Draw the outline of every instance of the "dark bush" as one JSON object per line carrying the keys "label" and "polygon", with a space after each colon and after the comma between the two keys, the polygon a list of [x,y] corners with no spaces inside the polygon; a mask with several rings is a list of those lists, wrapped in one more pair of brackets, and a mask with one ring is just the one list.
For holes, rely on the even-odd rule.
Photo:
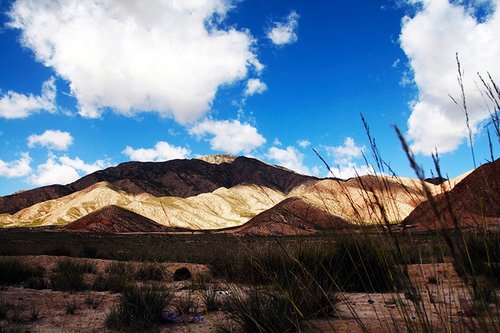
{"label": "dark bush", "polygon": [[95,265],[87,262],[81,262],[67,259],[59,262],[56,270],[52,276],[51,281],[52,289],[56,290],[67,291],[80,291],[88,289],[88,287],[85,283],[83,279],[83,273],[91,273],[95,272]]}
{"label": "dark bush", "polygon": [[151,281],[149,280],[159,281],[164,280],[164,270],[162,266],[158,264],[150,263],[146,264],[144,264],[136,271],[134,275],[136,279],[144,281]]}
{"label": "dark bush", "polygon": [[122,330],[126,329],[135,330],[151,329],[161,323],[163,314],[170,303],[172,299],[172,295],[169,290],[153,286],[145,285],[146,286],[130,285],[122,292],[120,304],[111,310],[106,321],[107,328]]}
{"label": "dark bush", "polygon": [[9,259],[0,261],[0,284],[15,284],[23,282],[28,280],[32,278],[42,278],[44,271],[40,266],[33,267],[22,262],[18,259],[10,258]]}
{"label": "dark bush", "polygon": [[173,277],[174,281],[182,281],[186,280],[191,279],[192,275],[188,268],[184,267],[178,269],[174,272]]}

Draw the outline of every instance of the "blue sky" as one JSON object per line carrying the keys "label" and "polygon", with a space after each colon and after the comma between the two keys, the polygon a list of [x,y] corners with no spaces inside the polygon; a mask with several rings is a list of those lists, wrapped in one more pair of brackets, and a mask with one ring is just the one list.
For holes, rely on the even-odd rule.
{"label": "blue sky", "polygon": [[[0,195],[53,183],[68,183],[92,171],[131,160],[164,160],[220,153],[251,156],[309,174],[326,177],[328,172],[310,148],[315,147],[334,168],[334,175],[344,177],[370,172],[361,155],[362,150],[370,158],[369,144],[360,117],[364,113],[383,157],[399,175],[413,176],[391,125],[397,125],[406,136],[424,169],[429,171],[433,163],[428,155],[437,147],[445,173],[454,177],[472,168],[464,112],[450,100],[449,94],[459,99],[455,55],[458,51],[462,65],[477,163],[484,163],[489,154],[485,128],[491,107],[483,98],[476,74],[490,72],[495,79],[500,75],[498,37],[500,30],[499,0],[450,1],[446,0],[355,0],[341,3],[333,1],[214,0],[198,1],[151,0],[145,7],[144,2],[109,0],[90,1],[34,0],[0,1]],[[498,150],[498,142],[494,139],[494,151]]]}

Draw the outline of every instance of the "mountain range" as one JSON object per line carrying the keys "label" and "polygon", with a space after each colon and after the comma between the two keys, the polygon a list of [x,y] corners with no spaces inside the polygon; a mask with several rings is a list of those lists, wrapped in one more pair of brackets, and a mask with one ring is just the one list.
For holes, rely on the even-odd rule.
{"label": "mountain range", "polygon": [[[327,230],[335,230],[361,226],[400,225],[417,228],[437,228],[444,225],[435,219],[435,201],[440,208],[447,227],[453,226],[454,215],[465,217],[467,225],[474,226],[486,222],[489,226],[498,224],[500,215],[497,171],[500,166],[498,160],[484,165],[470,173],[448,180],[434,178],[424,182],[414,179],[382,175],[372,176],[368,175],[344,180],[329,178],[322,179],[298,174],[280,166],[270,165],[256,159],[226,155],[213,155],[196,159],[174,160],[163,162],[129,162],[90,174],[70,184],[47,186],[0,197],[0,227],[37,227],[54,226],[70,231],[109,232],[169,232],[204,231],[259,235],[283,235],[312,234]],[[432,197],[431,201],[422,189],[424,185]],[[458,208],[447,209],[449,201]]]}

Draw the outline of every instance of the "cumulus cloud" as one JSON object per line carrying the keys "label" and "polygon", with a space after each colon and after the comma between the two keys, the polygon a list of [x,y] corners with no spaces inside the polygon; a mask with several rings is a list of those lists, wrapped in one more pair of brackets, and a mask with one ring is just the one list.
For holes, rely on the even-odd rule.
{"label": "cumulus cloud", "polygon": [[[464,140],[467,135],[467,130],[464,112],[449,98],[449,94],[460,101],[461,95],[457,80],[457,66],[454,53],[458,52],[464,73],[464,86],[467,100],[470,123],[474,133],[478,132],[480,125],[489,115],[480,92],[476,85],[479,80],[475,72],[485,73],[489,71],[495,79],[500,76],[500,68],[497,63],[500,58],[500,49],[497,42],[500,35],[500,20],[499,1],[474,0],[465,2],[461,1],[451,3],[447,0],[412,0],[407,3],[415,5],[416,13],[413,17],[404,17],[400,37],[400,43],[409,60],[414,80],[419,92],[418,96],[411,106],[412,112],[408,120],[408,137],[411,142],[411,148],[415,153],[430,154],[436,147],[441,153],[455,150]],[[474,13],[478,6],[483,6],[483,10],[487,10],[487,15],[478,16]],[[484,7],[485,2],[491,5]]]}
{"label": "cumulus cloud", "polygon": [[350,161],[356,158],[361,157],[363,153],[366,148],[365,146],[358,146],[352,137],[346,137],[344,141],[343,145],[331,147],[327,147],[327,151],[329,155],[334,157],[337,163],[341,163],[345,161]]}
{"label": "cumulus cloud", "polygon": [[300,147],[304,149],[308,147],[309,145],[310,147],[311,142],[307,140],[300,140],[297,142]]}
{"label": "cumulus cloud", "polygon": [[246,88],[244,92],[245,96],[251,96],[255,94],[261,94],[265,91],[267,90],[267,85],[259,79],[255,78],[254,79],[250,79],[247,81]]}
{"label": "cumulus cloud", "polygon": [[86,163],[78,157],[74,158],[73,159],[67,156],[60,156],[59,160],[62,165],[68,166],[84,174],[88,174],[96,171],[101,170],[111,165],[109,162],[104,160],[98,160],[90,164]]}
{"label": "cumulus cloud", "polygon": [[65,150],[73,143],[73,138],[70,133],[58,130],[46,130],[45,132],[39,135],[33,134],[28,137],[28,146],[31,148],[37,145],[50,149],[57,150]]}
{"label": "cumulus cloud", "polygon": [[57,157],[53,154],[50,154],[46,162],[37,166],[36,170],[28,179],[29,182],[34,185],[41,186],[55,184],[65,184],[70,183],[89,173],[91,173],[109,166],[109,162],[102,160],[98,160],[91,164],[86,163],[78,157],[72,158],[65,156]]}
{"label": "cumulus cloud", "polygon": [[31,159],[28,153],[24,152],[25,153],[21,153],[21,157],[17,160],[6,162],[0,159],[0,177],[13,178],[22,177],[26,176],[30,174],[32,170],[30,166]]}
{"label": "cumulus cloud", "polygon": [[154,148],[141,148],[135,149],[129,146],[124,149],[122,153],[127,156],[132,160],[139,161],[166,161],[174,159],[184,159],[189,157],[191,153],[187,148],[170,145],[168,142],[160,141],[155,144]]}
{"label": "cumulus cloud", "polygon": [[21,30],[22,45],[33,50],[37,60],[54,69],[59,76],[69,81],[71,92],[78,100],[79,112],[83,117],[99,117],[104,108],[111,108],[121,114],[129,115],[146,111],[156,112],[163,116],[172,116],[178,121],[183,123],[196,120],[208,111],[219,87],[244,79],[251,67],[258,71],[263,68],[252,49],[254,41],[249,32],[221,27],[226,13],[233,5],[227,0],[186,1],[150,0],[146,6],[140,2],[117,0],[100,0],[90,1],[68,0],[16,0],[11,7],[9,27]]}
{"label": "cumulus cloud", "polygon": [[267,37],[271,40],[273,44],[280,46],[293,43],[298,40],[297,32],[299,15],[293,10],[286,18],[283,22],[274,22],[273,27],[267,31]]}
{"label": "cumulus cloud", "polygon": [[205,120],[192,127],[189,131],[190,134],[202,138],[207,136],[211,136],[208,140],[212,149],[232,154],[246,153],[247,154],[264,144],[266,140],[262,135],[258,133],[257,129],[253,126],[247,123],[242,123],[238,120],[225,120],[221,121],[209,120]]}
{"label": "cumulus cloud", "polygon": [[289,146],[285,149],[275,147],[271,147],[267,152],[266,157],[270,159],[277,164],[284,167],[299,173],[308,175],[312,174],[311,170],[304,164],[304,155],[292,146]]}
{"label": "cumulus cloud", "polygon": [[56,91],[55,78],[53,77],[43,83],[41,95],[28,94],[28,95],[18,93],[13,91],[9,91],[0,97],[0,117],[10,119],[21,118],[25,118],[34,113],[45,111],[53,113],[57,110],[56,103],[55,105]]}
{"label": "cumulus cloud", "polygon": [[371,166],[364,164],[360,165],[357,161],[361,158],[363,153],[366,148],[365,146],[358,146],[352,137],[347,137],[341,146],[326,147],[326,149],[328,156],[333,157],[333,160],[335,167],[330,170],[334,177],[345,179],[354,177],[358,175],[373,174],[374,170]]}

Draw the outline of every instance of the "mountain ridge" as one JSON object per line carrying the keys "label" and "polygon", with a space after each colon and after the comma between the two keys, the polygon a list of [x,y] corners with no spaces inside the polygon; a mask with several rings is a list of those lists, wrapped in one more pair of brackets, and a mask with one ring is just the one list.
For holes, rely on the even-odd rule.
{"label": "mountain ridge", "polygon": [[[102,232],[173,232],[181,230],[217,232],[246,235],[288,235],[311,234],[324,231],[369,226],[400,225],[403,220],[406,225],[416,224],[412,220],[430,219],[427,200],[423,190],[424,185],[440,204],[448,196],[465,208],[455,211],[462,218],[476,217],[484,211],[483,217],[495,225],[500,216],[497,169],[499,161],[487,164],[453,179],[444,181],[423,182],[417,179],[383,175],[366,175],[345,180],[304,176],[278,166],[274,166],[251,158],[217,155],[208,157],[209,162],[198,159],[161,162],[127,162],[86,176],[70,184],[48,186],[0,198],[0,204],[7,202],[3,209],[22,208],[12,213],[0,213],[0,227],[55,227],[70,230],[75,222],[83,231]],[[488,203],[485,211],[482,205],[489,200],[498,200]],[[466,209],[473,209],[472,216]]]}
{"label": "mountain ridge", "polygon": [[105,181],[118,189],[131,194],[148,193],[156,197],[167,196],[173,196],[185,198],[213,191],[220,187],[230,188],[236,185],[247,183],[266,186],[287,193],[297,186],[309,181],[319,179],[315,177],[302,175],[277,168],[255,159],[239,156],[231,163],[214,164],[197,159],[185,160],[174,160],[163,162],[125,162],[113,167],[97,171],[67,185],[51,185],[6,196],[0,197],[0,214],[6,213],[12,214],[40,202],[59,198],[84,189],[97,183]]}

